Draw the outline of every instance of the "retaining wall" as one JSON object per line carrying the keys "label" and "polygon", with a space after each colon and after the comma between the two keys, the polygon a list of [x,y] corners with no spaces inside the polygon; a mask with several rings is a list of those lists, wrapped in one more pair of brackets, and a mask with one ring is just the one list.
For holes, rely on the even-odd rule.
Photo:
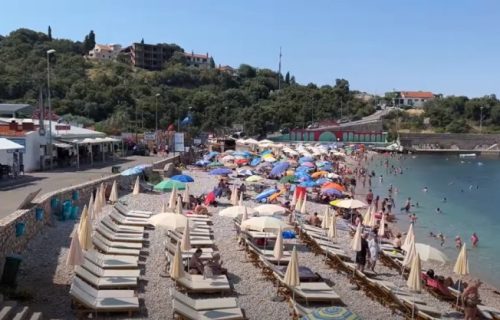
{"label": "retaining wall", "polygon": [[444,149],[450,149],[456,146],[463,150],[482,149],[479,147],[487,147],[496,144],[500,144],[500,134],[458,134],[444,133],[438,134],[416,133],[400,133],[400,143],[406,148],[412,149],[412,146],[423,145],[430,145],[435,144]]}
{"label": "retaining wall", "polygon": [[[32,238],[44,229],[57,222],[57,218],[53,213],[51,206],[52,199],[59,199],[60,206],[65,200],[71,200],[73,205],[79,207],[79,215],[83,208],[89,201],[91,193],[102,183],[110,187],[116,179],[120,191],[128,193],[132,191],[133,184],[137,176],[122,176],[119,174],[114,174],[106,177],[60,189],[40,196],[32,202],[34,205],[31,209],[18,210],[0,220],[0,275],[2,274],[4,265],[5,257],[12,254],[22,254],[22,252]],[[163,169],[165,164],[179,161],[179,156],[162,159],[153,164],[153,169]],[[24,224],[24,230],[23,234],[16,234],[16,227],[21,224]],[[72,200],[73,191],[78,191],[78,200]],[[36,209],[43,209],[43,217],[37,216]]]}

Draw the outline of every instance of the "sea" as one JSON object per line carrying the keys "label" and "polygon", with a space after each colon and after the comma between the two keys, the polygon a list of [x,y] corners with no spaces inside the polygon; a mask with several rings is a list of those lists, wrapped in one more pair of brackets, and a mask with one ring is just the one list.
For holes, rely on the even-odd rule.
{"label": "sea", "polygon": [[[460,158],[456,155],[438,155],[408,154],[400,158],[382,155],[375,157],[369,168],[375,172],[376,177],[372,178],[372,188],[374,195],[378,195],[382,198],[387,197],[390,183],[396,191],[393,195],[396,202],[395,210],[400,231],[407,231],[410,221],[406,213],[402,214],[400,210],[404,205],[407,198],[411,197],[413,206],[410,212],[416,213],[418,219],[415,226],[416,241],[428,244],[440,249],[450,258],[450,263],[454,263],[458,253],[454,239],[458,234],[467,245],[470,273],[500,289],[500,275],[498,271],[500,264],[500,159],[486,158]],[[402,169],[402,174],[391,174],[383,163],[386,158],[389,162],[389,169],[393,166]],[[440,248],[440,241],[430,236],[430,232],[435,234],[442,233],[446,239],[444,246]],[[478,248],[472,248],[470,237],[474,231],[479,237]],[[383,179],[382,184],[379,180],[381,174]],[[438,207],[442,213],[436,213]]]}

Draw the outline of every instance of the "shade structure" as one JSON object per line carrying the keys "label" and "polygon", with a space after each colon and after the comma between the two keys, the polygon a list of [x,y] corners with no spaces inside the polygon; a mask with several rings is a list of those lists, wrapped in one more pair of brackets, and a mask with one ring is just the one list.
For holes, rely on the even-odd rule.
{"label": "shade structure", "polygon": [[327,237],[333,241],[336,240],[337,236],[336,223],[336,215],[334,214],[332,214],[330,220],[331,220],[330,223],[327,236],[329,236]]}
{"label": "shade structure", "polygon": [[255,197],[256,200],[260,201],[269,197],[278,191],[278,190],[274,188],[270,188],[265,190],[264,191],[257,195]]}
{"label": "shade structure", "polygon": [[84,262],[84,258],[82,249],[80,243],[78,230],[76,230],[72,238],[66,262],[66,265],[71,266],[75,266],[80,265]]}
{"label": "shade structure", "polygon": [[248,177],[244,180],[247,182],[257,182],[263,180],[263,178],[261,176],[257,175],[253,175]]}
{"label": "shade structure", "polygon": [[180,246],[181,251],[186,252],[190,250],[191,248],[190,238],[190,234],[189,219],[186,219],[185,227],[184,228]]}
{"label": "shade structure", "polygon": [[296,247],[294,246],[290,260],[284,276],[284,282],[287,286],[291,287],[295,287],[300,285],[299,270],[298,257],[296,249]]}
{"label": "shade structure", "polygon": [[382,217],[380,221],[380,225],[378,231],[378,236],[383,237],[385,236],[385,222],[386,224],[385,214],[382,214]]}
{"label": "shade structure", "polygon": [[352,240],[351,245],[352,250],[357,251],[355,252],[361,251],[361,237],[362,229],[361,224],[358,224],[355,234]]}
{"label": "shade structure", "polygon": [[329,206],[325,207],[325,211],[321,222],[321,228],[324,229],[328,229],[329,227],[329,223],[328,225],[329,219]]}
{"label": "shade structure", "polygon": [[180,198],[178,198],[176,204],[176,206],[175,213],[178,214],[182,215],[183,214],[182,201],[181,203]]}
{"label": "shade structure", "polygon": [[278,260],[278,261],[282,259],[283,255],[283,241],[282,230],[280,229],[277,236],[274,247],[273,252],[273,254],[274,258]]}
{"label": "shade structure", "polygon": [[333,201],[329,204],[331,204],[337,207],[349,209],[354,209],[363,208],[367,206],[367,204],[359,200],[353,199],[346,199],[344,200],[337,201]]}
{"label": "shade structure", "polygon": [[421,243],[415,243],[416,251],[420,257],[421,260],[426,261],[430,261],[439,263],[444,264],[448,262],[449,262],[449,260],[447,256],[442,252],[436,248],[433,247],[429,245]]}
{"label": "shade structure", "polygon": [[106,185],[103,183],[101,183],[101,190],[100,196],[101,194],[100,209],[100,213],[102,213],[102,210],[106,203],[106,195],[105,197]]}
{"label": "shade structure", "polygon": [[94,202],[92,208],[92,215],[88,216],[93,220],[95,220],[96,219],[98,214],[99,214],[100,208],[100,201],[101,197],[99,196],[100,192],[100,187],[99,187],[96,192],[94,199]]}
{"label": "shade structure", "polygon": [[182,174],[180,175],[175,175],[170,178],[172,180],[173,180],[185,183],[194,182],[194,180],[191,176]]}
{"label": "shade structure", "polygon": [[302,317],[301,320],[362,320],[359,316],[346,308],[337,306],[327,307],[317,308]]}
{"label": "shade structure", "polygon": [[462,246],[462,247],[455,263],[453,271],[455,274],[463,276],[464,275],[468,275],[469,273],[468,257],[467,256],[466,246],[465,242]]}
{"label": "shade structure", "polygon": [[183,197],[183,198],[185,202],[189,202],[190,197],[190,193],[189,186],[187,183],[186,186],[184,190]]}
{"label": "shade structure", "polygon": [[168,207],[165,201],[166,200],[162,200],[162,207],[160,212],[167,212],[171,211]]}
{"label": "shade structure", "polygon": [[307,194],[304,193],[304,196],[301,203],[300,212],[301,214],[305,214],[307,212],[306,208],[307,202]]}
{"label": "shade structure", "polygon": [[416,292],[420,292],[422,283],[421,280],[421,263],[419,254],[417,253],[412,260],[410,272],[407,281],[407,285],[409,289]]}
{"label": "shade structure", "polygon": [[335,189],[322,189],[321,192],[321,194],[330,196],[334,196],[339,197],[343,195],[343,192],[340,191]]}
{"label": "shade structure", "polygon": [[413,229],[413,224],[410,224],[409,228],[404,241],[401,247],[403,250],[408,251],[409,249],[410,244],[413,242],[415,242],[415,237]]}
{"label": "shade structure", "polygon": [[154,186],[154,190],[163,192],[173,190],[174,188],[177,190],[184,190],[185,188],[185,184],[181,182],[175,180],[167,179],[159,183]]}
{"label": "shade structure", "polygon": [[178,241],[175,253],[172,261],[170,265],[169,275],[173,280],[177,280],[183,276],[184,274],[184,269],[182,259],[181,245]]}
{"label": "shade structure", "polygon": [[230,200],[230,203],[234,206],[238,205],[238,191],[236,187],[237,186],[233,184]]}
{"label": "shade structure", "polygon": [[297,178],[292,175],[288,175],[284,177],[279,180],[280,183],[295,183]]}
{"label": "shade structure", "polygon": [[300,210],[302,206],[301,198],[299,197],[297,197],[297,200],[295,205],[295,209],[296,211],[300,211]]}
{"label": "shade structure", "polygon": [[409,248],[406,252],[406,253],[402,262],[402,265],[405,267],[409,267],[417,253],[416,249],[415,244],[413,241],[409,246]]}
{"label": "shade structure", "polygon": [[248,207],[242,206],[232,206],[219,211],[219,215],[222,216],[234,218],[244,213],[245,208],[247,209],[247,213],[252,215],[256,213],[257,211],[252,208],[247,208]]}
{"label": "shade structure", "polygon": [[228,175],[233,172],[231,171],[233,170],[226,168],[218,168],[213,170],[212,170],[208,173],[211,175]]}
{"label": "shade structure", "polygon": [[372,208],[372,206],[368,206],[368,207],[363,218],[363,225],[368,226],[370,222],[371,218]]}
{"label": "shade structure", "polygon": [[79,239],[81,248],[86,251],[90,250],[92,247],[92,225],[90,220],[88,216],[87,215],[86,219],[80,221],[81,227],[80,225],[81,232],[79,235]]}
{"label": "shade structure", "polygon": [[137,176],[135,182],[133,190],[133,195],[138,195],[140,192],[140,183],[139,176]]}
{"label": "shade structure", "polygon": [[177,191],[175,187],[174,188],[170,194],[168,206],[169,209],[174,210],[176,207],[177,195]]}
{"label": "shade structure", "polygon": [[330,183],[327,183],[322,186],[322,190],[329,189],[335,189],[339,191],[345,191],[345,187],[337,183],[332,182],[328,182]]}
{"label": "shade structure", "polygon": [[280,228],[284,230],[287,229],[293,229],[293,227],[288,225],[283,221],[279,219],[273,217],[269,217],[254,217],[247,219],[249,220],[242,221],[241,226],[242,230],[251,230],[265,232],[277,232]]}
{"label": "shade structure", "polygon": [[242,222],[248,219],[248,208],[246,207],[243,208],[243,213],[241,218],[241,222]]}
{"label": "shade structure", "polygon": [[259,213],[260,216],[270,215],[281,214],[285,214],[286,212],[286,208],[273,204],[266,204],[258,206],[253,208]]}
{"label": "shade structure", "polygon": [[118,201],[118,192],[116,180],[114,180],[111,191],[110,195],[109,200],[111,203],[114,203]]}
{"label": "shade structure", "polygon": [[[82,221],[89,218],[87,218],[88,216],[88,212],[87,205],[84,205],[80,219],[80,222]],[[82,232],[81,226],[83,225],[80,223],[79,224],[78,228],[77,230],[78,234]]]}
{"label": "shade structure", "polygon": [[211,168],[222,167],[225,165],[219,162],[212,162],[207,165],[207,166]]}
{"label": "shade structure", "polygon": [[243,192],[240,192],[239,195],[238,206],[243,206]]}
{"label": "shade structure", "polygon": [[163,228],[170,230],[175,230],[184,228],[187,220],[186,216],[174,213],[164,212],[154,215],[148,219],[148,223],[156,227]]}

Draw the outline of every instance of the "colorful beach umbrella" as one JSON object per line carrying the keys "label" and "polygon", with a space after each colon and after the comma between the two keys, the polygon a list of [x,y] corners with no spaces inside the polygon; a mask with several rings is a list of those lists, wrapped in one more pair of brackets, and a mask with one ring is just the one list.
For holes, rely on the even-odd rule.
{"label": "colorful beach umbrella", "polygon": [[181,182],[175,180],[167,179],[155,185],[154,188],[155,191],[159,191],[163,192],[173,190],[171,189],[184,190],[185,188],[185,184]]}
{"label": "colorful beach umbrella", "polygon": [[214,169],[209,172],[209,175],[227,175],[233,172],[231,171],[233,170],[226,168],[216,168],[218,169]]}
{"label": "colorful beach umbrella", "polygon": [[316,308],[311,312],[302,317],[301,320],[361,320],[361,318],[357,315],[351,311],[343,307],[335,306],[331,307]]}
{"label": "colorful beach umbrella", "polygon": [[362,208],[367,206],[368,205],[363,202],[355,199],[345,199],[341,200],[337,200],[330,202],[331,205],[342,208],[349,209],[355,209]]}
{"label": "colorful beach umbrella", "polygon": [[288,175],[284,177],[279,180],[279,182],[284,184],[287,183],[295,183],[296,181],[296,177],[292,175]]}
{"label": "colorful beach umbrella", "polygon": [[340,191],[335,189],[326,189],[321,191],[321,194],[330,196],[334,196],[339,197],[343,195],[344,194]]}
{"label": "colorful beach umbrella", "polygon": [[253,175],[245,179],[245,181],[250,182],[257,182],[263,180],[263,177],[257,175]]}
{"label": "colorful beach umbrella", "polygon": [[260,159],[262,158],[255,158],[250,162],[250,166],[256,166],[260,164],[262,160]]}
{"label": "colorful beach umbrella", "polygon": [[175,175],[170,178],[172,180],[173,180],[185,183],[194,182],[194,180],[191,176],[182,174],[180,175]]}
{"label": "colorful beach umbrella", "polygon": [[222,167],[225,165],[219,162],[212,162],[207,165],[207,166],[211,168],[216,167]]}
{"label": "colorful beach umbrella", "polygon": [[335,189],[343,192],[345,191],[345,187],[339,184],[332,182],[328,182],[322,186],[322,190],[331,189]]}
{"label": "colorful beach umbrella", "polygon": [[267,198],[277,192],[278,190],[274,188],[270,188],[265,190],[256,196],[255,197],[256,200],[259,201]]}

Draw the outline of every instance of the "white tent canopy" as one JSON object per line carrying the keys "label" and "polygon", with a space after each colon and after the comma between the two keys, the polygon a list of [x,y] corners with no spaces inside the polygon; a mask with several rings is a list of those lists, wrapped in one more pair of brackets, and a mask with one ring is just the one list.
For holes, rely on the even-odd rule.
{"label": "white tent canopy", "polygon": [[0,150],[15,150],[24,149],[24,146],[23,146],[12,141],[8,139],[4,138],[0,138]]}

